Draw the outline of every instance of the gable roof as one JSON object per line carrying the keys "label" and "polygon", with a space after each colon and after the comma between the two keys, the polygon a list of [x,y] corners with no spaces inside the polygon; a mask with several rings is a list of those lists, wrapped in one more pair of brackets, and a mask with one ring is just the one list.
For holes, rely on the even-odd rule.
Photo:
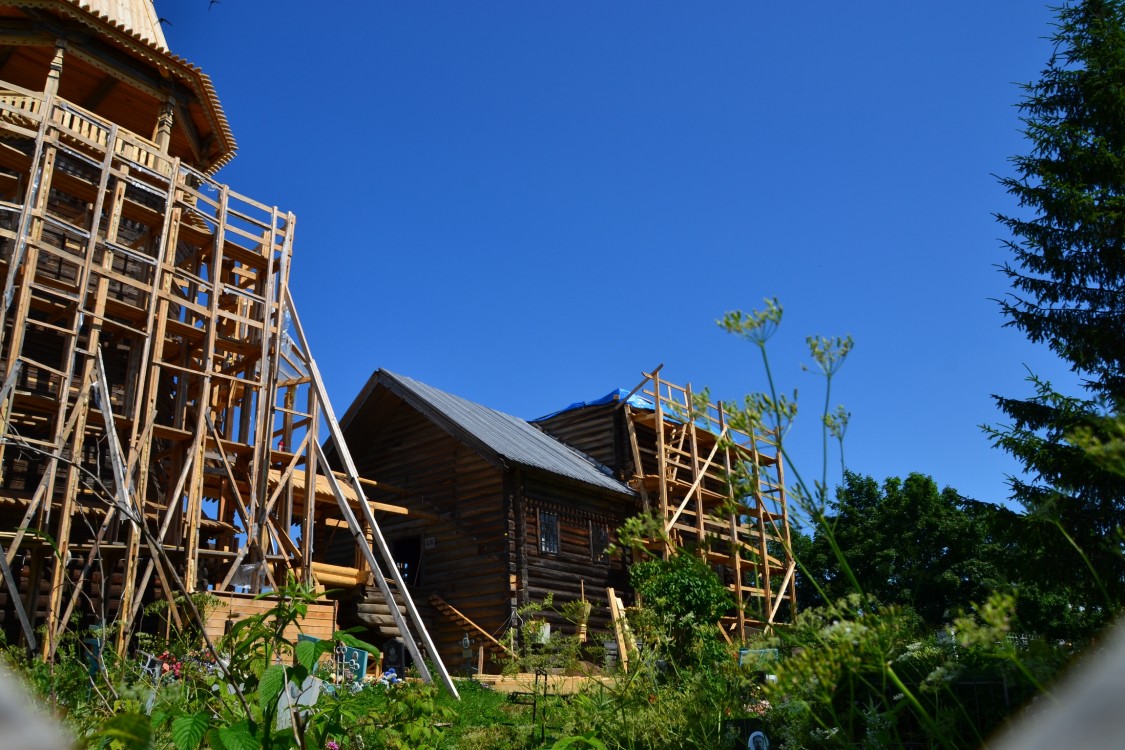
{"label": "gable roof", "polygon": [[348,410],[341,423],[346,426],[359,412],[376,385],[385,387],[447,432],[492,460],[505,466],[515,465],[544,471],[602,489],[632,497],[636,494],[630,487],[614,478],[609,469],[580,452],[546,434],[526,421],[438,389],[411,378],[380,369],[375,372],[365,388]]}

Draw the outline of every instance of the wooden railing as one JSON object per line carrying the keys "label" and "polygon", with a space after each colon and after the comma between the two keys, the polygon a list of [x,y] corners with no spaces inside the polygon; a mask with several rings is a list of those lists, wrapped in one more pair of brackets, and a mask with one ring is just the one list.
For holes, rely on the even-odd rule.
{"label": "wooden railing", "polygon": [[4,88],[0,88],[0,118],[28,128],[37,128],[42,106],[42,99],[22,90],[14,90],[6,84],[0,84]]}
{"label": "wooden railing", "polygon": [[[62,136],[78,144],[105,150],[113,125],[78,105],[56,97],[50,112],[51,123],[57,126]],[[0,82],[0,121],[6,121],[29,130],[37,129],[41,122],[44,103],[44,94],[29,91],[5,82]],[[141,168],[167,178],[172,176],[173,162],[154,142],[133,132],[119,129],[114,144],[115,154]]]}

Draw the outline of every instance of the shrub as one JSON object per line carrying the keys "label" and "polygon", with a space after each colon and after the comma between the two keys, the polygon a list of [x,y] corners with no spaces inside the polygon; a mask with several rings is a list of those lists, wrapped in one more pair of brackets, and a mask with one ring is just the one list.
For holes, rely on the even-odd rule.
{"label": "shrub", "polygon": [[677,667],[692,667],[712,664],[725,656],[725,649],[716,625],[722,615],[733,606],[733,600],[723,584],[705,562],[690,552],[682,551],[666,559],[652,559],[634,564],[629,572],[635,590],[642,598],[645,610],[650,614],[649,622],[665,653]]}

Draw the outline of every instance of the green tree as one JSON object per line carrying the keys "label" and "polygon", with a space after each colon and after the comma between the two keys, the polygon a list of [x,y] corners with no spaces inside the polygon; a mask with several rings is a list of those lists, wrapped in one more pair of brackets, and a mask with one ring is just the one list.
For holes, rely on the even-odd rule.
{"label": "green tree", "polygon": [[1022,210],[996,218],[1009,230],[1013,261],[1003,267],[1013,291],[1000,303],[1010,325],[1022,330],[1032,342],[1046,343],[1082,381],[1085,391],[1079,396],[1058,394],[1049,383],[1033,377],[1034,394],[1027,398],[995,397],[1011,424],[989,430],[995,444],[1017,458],[1029,478],[1010,480],[1014,498],[1062,532],[1042,539],[1045,562],[1075,596],[1067,605],[1082,612],[1088,628],[1107,620],[1125,599],[1125,576],[1120,531],[1125,510],[1125,477],[1109,470],[1071,437],[1078,433],[1095,442],[1125,403],[1125,12],[1122,0],[1088,0],[1059,8],[1052,55],[1039,81],[1026,85],[1020,108],[1030,151],[1011,160],[1016,174],[1001,181]]}
{"label": "green tree", "polygon": [[[911,608],[930,629],[950,624],[957,615],[986,600],[994,590],[1016,593],[1016,629],[1054,638],[1073,638],[1091,629],[1091,613],[1081,605],[1066,567],[1074,556],[1074,549],[1060,547],[1058,528],[1035,515],[1024,515],[996,505],[963,497],[951,487],[940,490],[930,477],[915,473],[903,479],[890,477],[880,485],[872,478],[849,472],[811,536],[802,534],[794,540],[794,551],[807,574],[799,578],[798,598],[804,607],[832,604],[859,591],[885,604]],[[844,550],[855,584],[844,574],[832,544]]]}
{"label": "green tree", "polygon": [[814,536],[804,538],[795,550],[812,580],[802,579],[799,600],[806,605],[826,604],[821,592],[832,602],[855,592],[854,585],[841,573],[831,540],[846,552],[848,563],[863,592],[884,603],[910,606],[931,627],[947,623],[973,601],[983,601],[990,591],[1008,582],[1002,561],[1011,544],[992,532],[999,527],[993,516],[1011,512],[962,498],[952,487],[940,490],[932,478],[915,473],[903,479],[889,478],[880,486],[873,478],[848,471]]}

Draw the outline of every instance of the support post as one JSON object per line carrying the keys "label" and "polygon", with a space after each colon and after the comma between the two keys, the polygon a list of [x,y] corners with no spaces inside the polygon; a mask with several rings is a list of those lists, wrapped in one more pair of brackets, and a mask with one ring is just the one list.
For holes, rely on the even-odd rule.
{"label": "support post", "polygon": [[[329,435],[343,468],[357,497],[358,504],[367,527],[402,597],[411,620],[416,627],[446,687],[453,696],[459,699],[459,694],[419,614],[368,503],[355,466],[334,413],[318,368],[313,358],[293,304],[290,291],[286,288],[285,299],[299,343],[305,354],[312,385],[322,408]],[[329,470],[325,475],[332,486],[342,513],[388,604],[392,615],[424,679],[428,682],[432,679],[412,637],[408,637],[409,630],[395,603],[385,579],[380,574],[377,560],[333,473]],[[328,462],[320,445],[315,443],[319,460],[328,466]]]}

